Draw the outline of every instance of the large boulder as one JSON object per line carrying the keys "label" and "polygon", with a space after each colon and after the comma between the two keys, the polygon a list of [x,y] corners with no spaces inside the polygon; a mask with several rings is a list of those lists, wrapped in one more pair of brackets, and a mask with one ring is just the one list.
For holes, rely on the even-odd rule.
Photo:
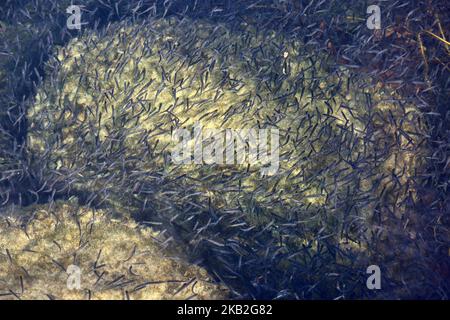
{"label": "large boulder", "polygon": [[[312,204],[324,204],[331,193],[336,197],[350,188],[358,189],[354,183],[337,183],[334,174],[341,172],[357,173],[360,184],[366,181],[370,185],[368,163],[359,160],[373,157],[373,142],[367,141],[367,123],[370,118],[370,106],[365,101],[364,91],[354,85],[348,70],[328,65],[326,56],[312,53],[300,42],[286,38],[274,32],[261,33],[250,27],[243,26],[238,30],[228,30],[226,26],[192,21],[171,19],[153,21],[141,26],[115,25],[102,34],[89,34],[59,50],[54,62],[48,69],[49,79],[39,91],[34,104],[29,110],[29,148],[49,170],[78,171],[83,175],[73,181],[72,186],[92,191],[115,186],[114,180],[100,184],[102,174],[119,176],[111,166],[127,168],[136,171],[134,180],[138,183],[148,169],[163,176],[180,177],[179,184],[188,183],[189,189],[202,188],[202,195],[210,194],[214,204],[221,207],[241,205],[251,207],[250,201],[277,214]],[[169,157],[174,147],[172,133],[179,128],[191,129],[198,123],[204,128],[233,129],[278,129],[280,133],[279,165],[270,176],[260,180],[263,165],[217,165],[175,164]],[[207,175],[204,182],[194,181]],[[345,191],[339,187],[346,184]],[[330,185],[337,187],[328,191]]]}

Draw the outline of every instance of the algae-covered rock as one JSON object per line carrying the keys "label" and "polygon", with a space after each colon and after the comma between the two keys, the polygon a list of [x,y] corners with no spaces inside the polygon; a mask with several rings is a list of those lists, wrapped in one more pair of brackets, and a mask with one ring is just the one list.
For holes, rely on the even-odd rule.
{"label": "algae-covered rock", "polygon": [[[111,175],[117,159],[126,160],[124,165],[133,171],[167,173],[172,177],[190,175],[190,182],[183,178],[179,182],[197,186],[204,197],[207,192],[217,207],[244,205],[251,208],[251,202],[279,214],[289,208],[293,210],[301,205],[324,204],[329,194],[340,195],[339,183],[335,190],[326,190],[336,172],[356,171],[362,180],[367,179],[367,173],[354,164],[356,155],[371,157],[371,149],[363,144],[365,126],[369,115],[369,109],[364,100],[364,92],[353,85],[348,71],[328,66],[326,57],[309,52],[300,42],[284,38],[274,32],[260,33],[253,28],[244,26],[239,30],[228,30],[225,25],[214,26],[208,23],[174,19],[153,21],[147,25],[134,27],[123,25],[113,26],[103,34],[90,34],[59,50],[56,58],[58,62],[49,67],[51,78],[38,93],[35,104],[29,110],[29,146],[34,154],[44,159],[49,170],[80,170],[83,177],[72,184],[76,187],[94,191],[113,185],[112,181],[106,185],[99,179],[104,172]],[[262,166],[253,165],[248,171],[247,165],[175,165],[169,157],[174,145],[171,135],[176,128],[192,129],[196,123],[206,128],[227,129],[278,129],[280,133],[280,161],[271,177],[260,179]],[[141,178],[138,173],[132,185]],[[206,175],[208,180],[198,183]]]}
{"label": "algae-covered rock", "polygon": [[[21,209],[16,208],[11,212],[6,212],[0,219],[0,297],[15,299],[153,299],[214,299],[227,297],[226,289],[215,283],[203,268],[188,263],[181,259],[181,252],[168,254],[168,250],[162,246],[160,234],[130,221],[112,219],[105,211],[98,211],[61,202]],[[80,286],[78,287],[75,277],[80,276]]]}

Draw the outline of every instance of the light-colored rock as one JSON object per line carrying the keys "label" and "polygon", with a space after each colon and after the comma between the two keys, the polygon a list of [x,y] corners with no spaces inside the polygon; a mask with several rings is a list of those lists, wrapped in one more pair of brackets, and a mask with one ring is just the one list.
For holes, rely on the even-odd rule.
{"label": "light-colored rock", "polygon": [[[159,243],[160,235],[146,227],[139,226],[132,221],[114,220],[104,211],[97,211],[61,202],[21,209],[16,208],[14,212],[4,213],[0,220],[0,297],[8,299],[132,299],[215,299],[227,297],[227,290],[214,282],[204,269],[180,259],[181,252],[169,254]],[[70,289],[73,274],[71,264],[81,269],[80,289]]]}

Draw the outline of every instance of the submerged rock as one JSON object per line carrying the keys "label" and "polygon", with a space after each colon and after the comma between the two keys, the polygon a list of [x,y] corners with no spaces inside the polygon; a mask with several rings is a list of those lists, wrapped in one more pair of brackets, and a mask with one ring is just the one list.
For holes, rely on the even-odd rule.
{"label": "submerged rock", "polygon": [[[227,290],[214,282],[204,269],[180,259],[182,252],[168,252],[161,243],[161,235],[149,228],[140,226],[131,221],[115,220],[105,211],[86,208],[63,202],[57,202],[52,204],[12,210],[4,213],[0,219],[0,298],[15,299],[155,299],[223,299],[227,297]],[[81,280],[78,288],[76,277]]]}
{"label": "submerged rock", "polygon": [[[134,171],[134,178],[126,180],[126,190],[138,182],[147,183],[153,178],[142,180],[145,172],[154,172],[159,179],[180,177],[178,182],[198,191],[218,207],[245,206],[249,212],[254,203],[278,214],[313,204],[324,205],[331,194],[345,197],[334,175],[346,171],[371,185],[372,181],[365,170],[371,166],[357,157],[372,158],[373,142],[368,141],[367,124],[370,118],[370,107],[365,101],[364,91],[354,83],[348,70],[330,65],[326,56],[312,52],[300,43],[273,32],[260,33],[247,25],[238,30],[230,30],[224,25],[214,25],[204,22],[171,19],[154,21],[142,26],[114,25],[102,34],[91,33],[59,50],[55,61],[48,69],[50,78],[37,94],[36,101],[29,111],[29,148],[47,170],[76,171],[81,174],[70,186],[92,191],[113,187],[116,181],[107,179],[112,175],[124,177],[128,170]],[[279,166],[271,176],[260,180],[262,163],[253,163],[247,168],[248,159],[243,165],[195,164],[176,165],[170,157],[174,144],[171,133],[178,128],[193,129],[196,123],[207,129],[278,129],[280,133]],[[348,186],[357,191],[356,179],[349,179]]]}

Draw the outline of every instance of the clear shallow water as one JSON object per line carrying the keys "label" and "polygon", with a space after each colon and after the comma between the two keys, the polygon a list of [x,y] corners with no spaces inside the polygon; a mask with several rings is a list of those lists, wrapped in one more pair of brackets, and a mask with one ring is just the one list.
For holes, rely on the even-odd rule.
{"label": "clear shallow water", "polygon": [[[154,228],[163,230],[196,261],[233,290],[236,297],[267,298],[322,298],[415,297],[428,282],[433,289],[419,297],[435,296],[447,289],[440,279],[445,277],[446,248],[445,225],[437,227],[442,236],[433,236],[426,231],[426,223],[437,223],[445,210],[445,192],[440,186],[445,177],[443,168],[437,166],[430,183],[426,172],[434,163],[426,163],[426,155],[434,147],[427,145],[427,117],[413,109],[424,108],[424,101],[409,93],[427,88],[427,77],[440,84],[440,69],[431,74],[428,66],[405,59],[406,71],[394,61],[401,56],[390,43],[410,50],[413,27],[404,26],[411,32],[395,31],[398,36],[388,36],[393,17],[386,15],[384,37],[366,26],[367,13],[364,5],[313,2],[301,4],[297,2],[157,2],[153,10],[153,1],[139,7],[132,2],[112,4],[87,1],[81,15],[82,27],[80,31],[68,29],[65,3],[23,2],[10,3],[2,12],[4,34],[2,52],[2,144],[2,201],[6,210],[40,204],[47,206],[57,200],[70,200],[85,206],[111,210],[113,215],[131,214],[138,222],[158,220]],[[73,142],[73,150],[60,153],[76,164],[86,155],[93,162],[86,167],[55,166],[53,155],[67,147],[58,145],[56,131],[36,130],[37,136],[50,144],[50,153],[42,153],[27,141],[30,125],[40,117],[30,117],[30,112],[37,104],[32,99],[41,88],[55,88],[50,79],[60,84],[45,65],[51,61],[57,46],[71,47],[70,39],[87,37],[92,30],[98,30],[100,39],[115,27],[107,24],[128,21],[130,26],[144,23],[150,13],[166,20],[171,18],[207,21],[208,25],[224,26],[232,36],[222,35],[224,48],[229,41],[245,53],[241,55],[230,49],[227,55],[236,57],[227,68],[232,70],[237,61],[249,63],[238,67],[243,83],[256,85],[249,97],[274,112],[259,120],[266,126],[285,113],[299,116],[281,127],[284,140],[294,153],[289,155],[292,163],[279,175],[271,178],[258,178],[228,167],[217,169],[203,166],[187,173],[193,181],[169,179],[158,161],[152,171],[148,169],[155,157],[143,164],[135,161],[142,158],[142,148],[127,154],[103,141],[98,149],[105,153],[98,156]],[[366,268],[371,264],[381,265],[386,291],[368,290]],[[205,32],[200,26],[197,31],[180,23],[187,37],[179,30],[181,49],[174,44],[175,53],[195,57],[197,53],[186,43],[190,35]],[[350,86],[361,93],[361,98],[351,97],[345,103],[346,94],[336,93]],[[441,262],[428,261],[427,256],[436,240],[440,252],[433,253]],[[204,43],[205,48],[221,50],[221,41],[213,39]],[[387,7],[399,17],[407,15],[409,8],[397,9]],[[394,102],[379,103],[377,93],[389,96]],[[251,192],[235,192],[232,188],[242,188],[242,179]],[[231,96],[230,106],[242,103],[242,97]],[[328,129],[334,126],[338,133],[326,140]],[[420,216],[422,207],[431,208],[429,217]],[[162,50],[170,56],[172,44],[165,43]],[[115,160],[130,159],[130,169]],[[439,102],[431,101],[425,108],[439,108]],[[392,66],[396,68],[386,80],[387,69]],[[96,96],[97,90],[87,90],[86,96]],[[216,36],[212,26],[205,38]],[[261,39],[260,48],[252,41],[253,37]],[[51,114],[51,108],[43,108],[42,114]],[[88,42],[85,52],[95,51]],[[406,285],[400,281],[402,276],[409,278]],[[73,173],[82,168],[81,178]],[[121,51],[114,44],[109,51]],[[94,80],[95,74],[87,72],[89,79]],[[331,148],[342,144],[341,151]],[[294,69],[299,60],[302,67]],[[162,100],[164,106],[171,102]]]}

